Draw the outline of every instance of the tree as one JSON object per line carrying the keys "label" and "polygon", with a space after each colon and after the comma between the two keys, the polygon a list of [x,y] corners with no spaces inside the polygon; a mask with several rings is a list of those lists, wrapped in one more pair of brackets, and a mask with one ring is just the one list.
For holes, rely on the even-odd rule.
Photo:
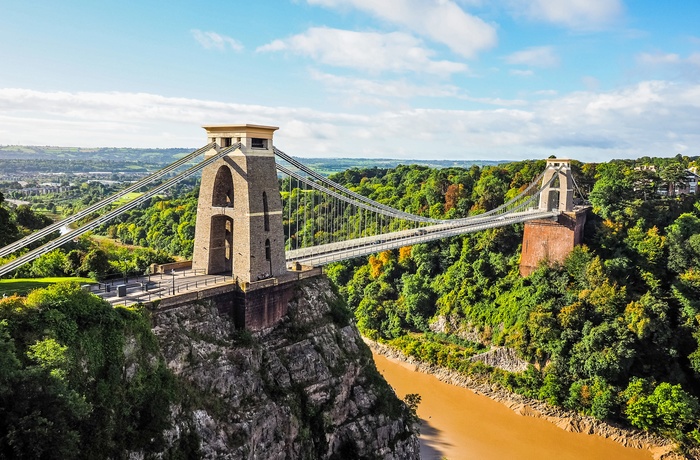
{"label": "tree", "polygon": [[671,163],[664,168],[658,173],[663,182],[667,185],[669,196],[675,196],[677,191],[687,185],[687,171],[683,165],[679,163]]}
{"label": "tree", "polygon": [[629,194],[633,187],[625,173],[626,169],[621,163],[613,162],[598,165],[596,170],[597,176],[597,180],[589,196],[590,200],[593,205],[596,212],[605,219],[609,219],[619,217],[624,207]]}
{"label": "tree", "polygon": [[428,280],[415,274],[404,274],[401,279],[402,283],[401,297],[406,313],[406,320],[418,330],[428,330],[428,321],[435,312],[435,300],[429,285]]}
{"label": "tree", "polygon": [[30,271],[32,275],[36,277],[50,277],[65,276],[65,267],[68,265],[66,255],[61,249],[56,249],[45,254],[33,261]]}
{"label": "tree", "polygon": [[645,231],[642,219],[637,221],[636,225],[628,230],[628,235],[626,241],[627,246],[637,254],[636,259],[640,261],[643,268],[647,270],[655,269],[662,262],[666,245],[666,237],[659,234],[659,229],[655,226]]}
{"label": "tree", "polygon": [[85,257],[81,268],[81,272],[90,274],[88,276],[93,276],[97,279],[103,278],[108,272],[110,267],[107,254],[102,249],[96,248],[98,249],[93,249],[88,252]]}
{"label": "tree", "polygon": [[630,171],[629,176],[631,182],[633,186],[633,190],[632,191],[635,197],[644,200],[654,198],[657,194],[658,187],[661,180],[655,169],[649,168],[636,168]]}
{"label": "tree", "polygon": [[652,392],[648,392],[649,384],[640,379],[633,379],[622,394],[627,400],[625,408],[625,414],[632,425],[645,430],[656,429],[678,431],[695,422],[698,415],[699,407],[697,399],[684,391],[681,386],[663,382],[654,388]]}
{"label": "tree", "polygon": [[464,186],[461,184],[450,184],[445,193],[445,201],[444,208],[445,212],[447,212],[454,208],[456,208],[460,199],[463,197],[464,191]]}
{"label": "tree", "polygon": [[10,212],[2,206],[5,198],[1,192],[0,195],[0,247],[5,246],[19,238],[19,233],[16,225],[12,222]]}
{"label": "tree", "polygon": [[51,223],[51,219],[45,216],[36,213],[31,209],[29,205],[19,205],[15,211],[15,220],[19,225],[32,230],[37,230],[45,227]]}
{"label": "tree", "polygon": [[700,218],[691,213],[684,213],[677,218],[667,229],[667,242],[669,251],[668,258],[668,268],[678,273],[682,273],[691,268],[700,268]]}
{"label": "tree", "polygon": [[66,263],[64,267],[64,271],[68,274],[75,276],[82,276],[81,268],[85,254],[82,250],[77,249],[73,249],[66,254]]}
{"label": "tree", "polygon": [[597,376],[591,379],[579,380],[573,383],[569,390],[569,397],[566,403],[567,407],[587,414],[601,420],[605,419],[611,416],[617,403],[616,392],[614,387],[609,384],[606,380]]}
{"label": "tree", "polygon": [[648,430],[654,426],[656,419],[656,412],[654,407],[648,396],[648,383],[641,379],[636,378],[631,381],[625,391],[621,394],[626,400],[624,412],[629,422],[634,426],[641,429]]}
{"label": "tree", "polygon": [[609,382],[615,382],[622,379],[631,366],[634,353],[630,332],[622,328],[616,323],[606,323],[591,327],[590,322],[584,327],[582,339],[574,345],[569,360],[570,373],[575,378],[593,378],[597,376],[602,377]]}
{"label": "tree", "polygon": [[508,189],[508,184],[502,179],[503,173],[496,168],[491,168],[481,175],[479,179],[476,183],[473,190],[473,200],[477,209],[486,211],[494,208],[503,203],[505,195]]}

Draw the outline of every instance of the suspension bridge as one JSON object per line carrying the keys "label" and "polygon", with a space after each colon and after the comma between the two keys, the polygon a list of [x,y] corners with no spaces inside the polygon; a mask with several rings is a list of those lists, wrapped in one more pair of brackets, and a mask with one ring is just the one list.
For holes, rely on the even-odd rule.
{"label": "suspension bridge", "polygon": [[[0,267],[0,276],[8,275],[18,268],[129,211],[143,205],[177,183],[198,173],[202,174],[196,224],[192,265],[193,273],[228,275],[230,280],[250,286],[269,279],[284,279],[288,272],[307,267],[317,267],[334,262],[448,237],[522,222],[556,220],[561,214],[573,211],[573,181],[569,160],[548,160],[546,169],[524,190],[501,206],[478,215],[455,219],[437,219],[405,212],[367,198],[327,178],[271,144],[276,127],[248,125],[205,126],[209,143],[115,194],[39,231],[0,249],[0,258],[21,254]],[[75,228],[31,250],[25,249],[57,232],[60,228]],[[141,195],[125,204],[118,204],[128,193],[142,191]]]}

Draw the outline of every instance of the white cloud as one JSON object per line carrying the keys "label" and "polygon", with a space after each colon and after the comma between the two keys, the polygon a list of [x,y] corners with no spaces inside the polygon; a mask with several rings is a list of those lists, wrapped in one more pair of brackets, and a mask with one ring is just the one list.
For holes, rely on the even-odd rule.
{"label": "white cloud", "polygon": [[505,57],[505,61],[509,64],[516,65],[525,65],[535,67],[553,67],[559,65],[559,59],[552,46],[541,46],[539,47],[531,47],[511,54]]}
{"label": "white cloud", "polygon": [[408,99],[418,97],[431,97],[435,98],[452,97],[458,96],[459,92],[459,88],[453,85],[417,85],[404,80],[381,80],[383,81],[346,77],[329,74],[316,71],[311,71],[311,78],[322,83],[331,90],[339,93],[372,95],[384,98],[393,98]]}
{"label": "white cloud", "polygon": [[432,59],[434,52],[423,46],[421,41],[408,34],[397,32],[383,34],[375,32],[360,32],[328,28],[322,28],[310,28],[306,32],[281,40],[276,40],[257,49],[261,52],[287,51],[309,57],[328,65],[362,70],[376,73],[385,71],[402,72],[408,71],[447,75],[459,72],[465,72],[469,69],[464,63]]}
{"label": "white cloud", "polygon": [[363,105],[369,105],[386,108],[397,107],[397,100],[402,101],[407,109],[407,100],[420,97],[431,98],[445,98],[475,102],[483,104],[505,107],[526,105],[527,101],[512,99],[473,97],[463,93],[458,86],[450,85],[419,85],[403,80],[373,80],[333,75],[316,71],[311,71],[311,78],[324,84],[327,90],[340,96],[343,104],[347,106]]}
{"label": "white cloud", "polygon": [[466,96],[460,98],[482,104],[490,105],[502,107],[509,107],[522,106],[529,105],[527,101],[520,99],[509,99],[497,98],[475,97]]}
{"label": "white cloud", "polygon": [[636,60],[642,71],[658,77],[666,75],[676,79],[694,81],[700,81],[700,53],[694,53],[684,57],[678,54],[672,53],[641,53],[636,56]]}
{"label": "white cloud", "polygon": [[637,61],[642,64],[648,65],[671,64],[677,64],[682,60],[678,54],[667,54],[657,53],[653,54],[649,53],[640,53],[637,57]]}
{"label": "white cloud", "polygon": [[195,29],[190,31],[195,40],[203,47],[206,49],[212,49],[225,50],[228,48],[235,51],[242,51],[244,47],[240,42],[230,37],[209,31],[203,31]]}
{"label": "white cloud", "polygon": [[600,80],[592,76],[582,76],[581,80],[585,88],[589,90],[597,90],[600,86]]}
{"label": "white cloud", "polygon": [[[414,108],[395,105],[357,113],[347,110],[322,111],[306,107],[263,106],[135,93],[46,92],[23,89],[0,88],[0,143],[85,146],[194,147],[205,144],[202,124],[251,123],[281,126],[275,137],[275,144],[287,153],[304,156],[334,156],[480,158],[543,158],[551,154],[570,156],[585,161],[603,161],[614,158],[650,155],[673,156],[681,145],[689,152],[700,152],[700,136],[695,121],[700,118],[700,84],[647,81],[613,91],[584,91],[558,96],[549,91],[540,93],[541,99],[518,108],[464,109]],[[372,82],[359,81],[357,87],[377,91]],[[496,99],[483,103],[513,103]]]}
{"label": "white cloud", "polygon": [[531,19],[550,23],[579,30],[593,30],[610,25],[622,15],[624,7],[621,0],[511,0],[510,2],[518,14],[522,14]]}
{"label": "white cloud", "polygon": [[636,58],[638,63],[649,66],[664,66],[669,65],[671,66],[689,64],[695,66],[700,66],[700,53],[694,53],[683,59],[680,55],[673,53],[663,54],[665,53],[639,53]]}
{"label": "white cloud", "polygon": [[467,13],[453,1],[449,0],[306,0],[309,4],[335,8],[353,7],[366,12],[388,22],[403,26],[414,32],[446,45],[455,52],[465,57],[470,58],[480,51],[491,48],[497,44],[497,38],[496,29],[479,18]]}
{"label": "white cloud", "polygon": [[700,45],[700,37],[694,36],[692,36],[687,37],[687,38],[690,43],[696,45]]}
{"label": "white cloud", "polygon": [[512,69],[508,72],[512,75],[523,77],[529,77],[534,75],[534,72],[531,70]]}

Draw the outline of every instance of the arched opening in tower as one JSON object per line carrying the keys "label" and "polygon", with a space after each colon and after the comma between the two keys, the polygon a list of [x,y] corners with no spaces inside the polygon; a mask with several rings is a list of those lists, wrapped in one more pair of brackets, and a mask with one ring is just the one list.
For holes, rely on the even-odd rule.
{"label": "arched opening in tower", "polygon": [[230,168],[223,164],[217,171],[213,187],[212,206],[221,207],[233,207],[234,203],[234,192],[233,179]]}
{"label": "arched opening in tower", "polygon": [[561,184],[559,174],[556,175],[552,183],[548,192],[547,204],[547,211],[554,211],[559,209],[560,195],[560,190]]}
{"label": "arched opening in tower", "polygon": [[225,215],[215,215],[211,217],[209,261],[208,273],[213,274],[218,273],[233,274],[233,219]]}

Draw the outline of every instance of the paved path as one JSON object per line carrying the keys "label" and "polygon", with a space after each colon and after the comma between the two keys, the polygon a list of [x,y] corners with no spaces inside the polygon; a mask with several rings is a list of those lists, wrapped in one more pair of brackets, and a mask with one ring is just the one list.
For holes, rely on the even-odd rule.
{"label": "paved path", "polygon": [[[137,303],[143,303],[208,287],[230,283],[233,281],[232,276],[196,274],[192,269],[185,270],[175,270],[169,273],[127,278],[126,283],[123,277],[89,286],[90,291],[113,305],[129,305]],[[126,286],[126,295],[119,296],[119,286]]]}

